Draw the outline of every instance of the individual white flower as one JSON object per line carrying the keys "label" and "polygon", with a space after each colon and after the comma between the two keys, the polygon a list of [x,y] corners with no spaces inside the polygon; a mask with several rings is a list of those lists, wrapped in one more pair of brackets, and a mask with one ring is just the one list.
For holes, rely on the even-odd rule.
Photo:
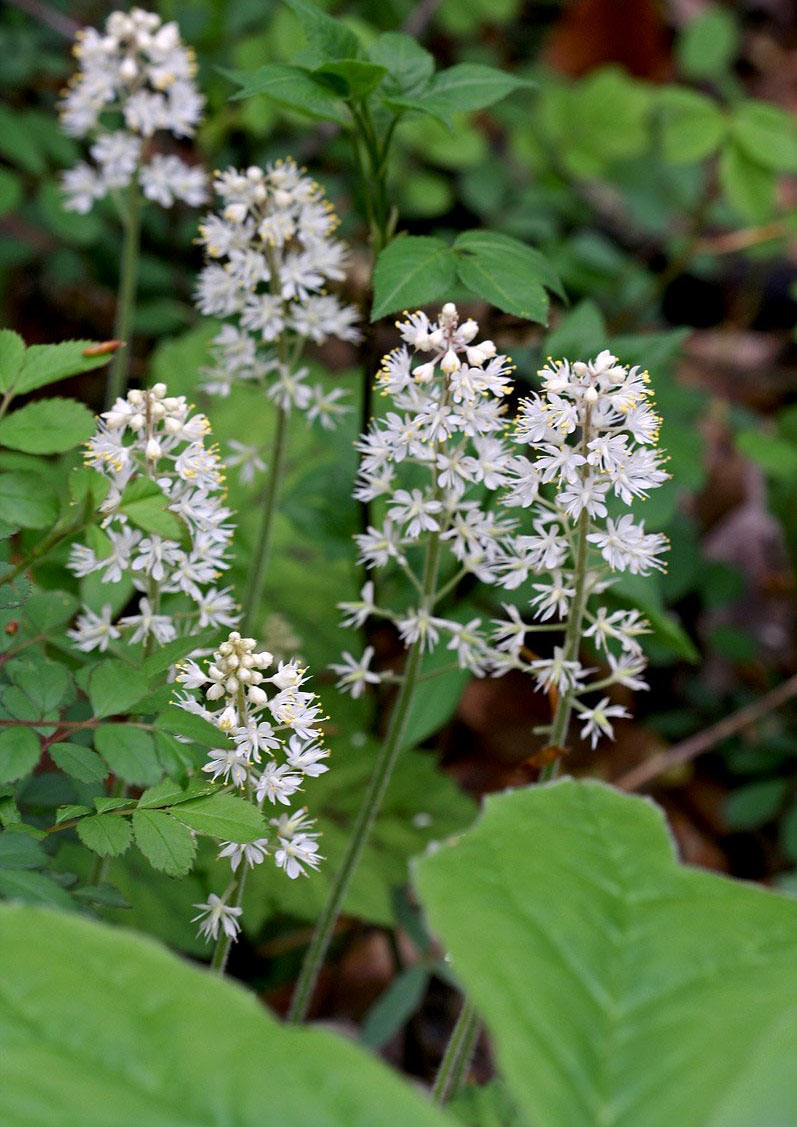
{"label": "individual white flower", "polygon": [[251,868],[262,863],[269,852],[269,838],[263,838],[244,844],[229,842],[222,843],[222,847],[218,854],[218,859],[228,858],[232,872],[236,872],[242,861],[245,861],[246,867]]}
{"label": "individual white flower", "polygon": [[238,919],[242,913],[242,908],[228,905],[216,894],[210,892],[207,902],[193,905],[201,910],[190,922],[199,922],[198,934],[208,940],[218,940],[220,929],[231,939],[235,939],[240,931],[240,925]]}
{"label": "individual white flower", "polygon": [[299,833],[289,838],[279,837],[280,846],[275,853],[275,862],[279,868],[283,868],[290,879],[295,879],[301,875],[306,875],[305,866],[317,870],[322,859],[318,854],[318,845],[311,835]]}
{"label": "individual white flower", "polygon": [[95,614],[90,608],[84,607],[76,622],[75,628],[67,631],[68,636],[74,641],[76,648],[84,652],[89,652],[96,649],[100,652],[106,652],[110,641],[120,638],[120,631],[112,622],[112,609],[110,604],[104,604],[99,615]]}
{"label": "individual white flower", "polygon": [[589,738],[593,749],[595,748],[600,738],[604,735],[614,740],[614,730],[610,718],[629,718],[630,714],[623,706],[611,704],[608,697],[603,697],[594,707],[578,710],[578,718],[584,722],[580,732],[583,739]]}
{"label": "individual white flower", "polygon": [[370,646],[365,649],[361,658],[357,660],[347,650],[342,653],[342,662],[337,664],[331,664],[330,668],[338,677],[337,685],[357,700],[365,691],[367,684],[378,684],[382,681],[380,675],[369,668],[374,655],[374,648]]}

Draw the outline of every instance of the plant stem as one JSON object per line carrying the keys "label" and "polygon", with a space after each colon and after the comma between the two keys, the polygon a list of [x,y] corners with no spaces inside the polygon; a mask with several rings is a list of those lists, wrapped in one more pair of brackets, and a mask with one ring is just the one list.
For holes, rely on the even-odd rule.
{"label": "plant stem", "polygon": [[[423,645],[423,638],[418,638],[408,652],[400,689],[392,710],[386,737],[348,842],[346,852],[329,893],[304,960],[288,1014],[288,1020],[296,1023],[305,1019],[320,971],[346,895],[379,811],[401,749],[419,677]],[[422,608],[427,610],[434,602],[441,546],[440,531],[431,534],[428,544],[424,570]]]}
{"label": "plant stem", "polygon": [[137,286],[138,264],[140,244],[140,222],[141,198],[136,177],[133,177],[127,193],[127,209],[123,223],[124,236],[114,329],[114,337],[125,344],[115,352],[108,374],[105,405],[109,410],[117,398],[126,393],[130,358],[130,338]]}
{"label": "plant stem", "polygon": [[284,470],[287,440],[288,411],[280,406],[277,417],[260,526],[248,575],[246,591],[244,598],[241,630],[244,635],[251,634],[259,607],[271,543],[275,513]]}
{"label": "plant stem", "polygon": [[480,1020],[471,1002],[466,997],[446,1048],[438,1070],[432,1090],[432,1100],[441,1106],[457,1093],[468,1071],[480,1029]]}

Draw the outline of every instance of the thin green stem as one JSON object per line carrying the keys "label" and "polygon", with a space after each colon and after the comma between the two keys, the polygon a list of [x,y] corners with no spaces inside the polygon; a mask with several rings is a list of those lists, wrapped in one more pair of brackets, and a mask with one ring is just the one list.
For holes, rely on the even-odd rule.
{"label": "thin green stem", "polygon": [[432,1098],[435,1103],[442,1106],[452,1097],[456,1095],[466,1076],[473,1056],[480,1029],[480,1020],[470,1000],[466,997],[441,1061],[432,1090]]}
{"label": "thin green stem", "polygon": [[274,520],[285,464],[287,445],[287,432],[289,412],[281,406],[278,411],[260,524],[248,576],[243,605],[242,632],[246,635],[251,634],[259,609],[271,544]]}
{"label": "thin green stem", "polygon": [[115,352],[109,371],[105,398],[106,409],[110,409],[117,398],[126,393],[130,359],[131,333],[137,286],[138,264],[140,245],[140,226],[141,196],[135,175],[127,192],[127,208],[123,222],[124,234],[114,331],[115,338],[125,344]]}
{"label": "thin green stem", "polygon": [[[299,1023],[306,1017],[320,972],[346,895],[381,806],[402,746],[420,673],[423,639],[419,638],[409,649],[398,695],[392,709],[388,730],[364,799],[354,824],[345,854],[326,901],[304,960],[288,1014],[288,1020]],[[431,534],[427,547],[423,581],[422,609],[427,610],[433,605],[441,550],[440,531]]]}
{"label": "thin green stem", "polygon": [[0,420],[4,417],[13,398],[15,393],[13,386],[6,393],[0,403]]}

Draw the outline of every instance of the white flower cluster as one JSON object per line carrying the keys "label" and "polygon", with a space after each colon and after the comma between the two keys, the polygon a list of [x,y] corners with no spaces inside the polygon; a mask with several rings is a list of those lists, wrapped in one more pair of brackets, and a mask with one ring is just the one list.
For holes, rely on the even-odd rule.
{"label": "white flower cluster", "polygon": [[[104,650],[127,629],[126,641],[163,644],[202,627],[233,626],[237,620],[237,608],[230,589],[216,586],[220,573],[229,566],[226,558],[232,535],[231,510],[225,507],[222,468],[215,450],[204,445],[210,429],[206,416],[192,413],[184,397],[170,397],[162,382],[147,390],[132,390],[101,417],[97,433],[87,444],[86,462],[108,480],[108,492],[100,506],[104,536],[102,545],[74,544],[68,566],[78,577],[100,572],[104,583],[117,583],[126,575],[141,594],[137,611],[113,624],[109,605],[98,615],[85,607],[70,635],[78,648],[85,651]],[[152,524],[152,510],[158,527],[177,532],[176,537],[144,531],[130,519],[141,509],[140,524]]]}
{"label": "white flower cluster", "polygon": [[[271,652],[256,650],[257,642],[233,631],[204,667],[191,658],[182,663],[176,679],[187,691],[175,701],[180,707],[211,722],[224,737],[224,745],[211,751],[203,770],[215,778],[243,789],[261,808],[266,801],[288,807],[306,779],[326,773],[329,751],[322,745],[321,710],[315,693],[301,690],[308,677],[296,660],[281,662],[270,676],[265,672],[275,664]],[[223,843],[219,856],[228,858],[234,873],[242,862],[252,868],[270,854],[291,880],[320,865],[317,838],[305,809],[285,812],[271,820],[273,835],[248,844]],[[204,701],[192,694],[201,689]],[[272,686],[272,696],[265,688]]]}
{"label": "white flower cluster", "polygon": [[[366,583],[357,602],[339,604],[347,615],[344,625],[361,626],[370,615],[392,620],[406,646],[418,641],[423,649],[433,649],[444,635],[460,666],[482,676],[490,667],[495,654],[478,617],[464,624],[435,615],[436,605],[464,574],[471,573],[486,583],[499,582],[504,540],[515,523],[495,516],[485,504],[485,496],[509,483],[513,452],[501,437],[505,428],[503,399],[511,389],[509,360],[498,353],[492,341],[476,342],[478,324],[473,320],[460,321],[455,305],[447,303],[434,323],[422,312],[415,312],[396,324],[404,344],[386,356],[376,383],[391,401],[387,414],[376,418],[357,446],[362,456],[355,497],[382,505],[385,520],[356,537],[362,562],[372,569],[393,563],[406,573],[419,593],[417,604],[399,613],[374,604],[374,584]],[[369,647],[358,661],[345,652],[343,664],[335,666],[340,686],[357,696],[381,677],[370,668],[374,651]],[[425,590],[409,561],[407,552],[435,537],[441,589]],[[408,489],[398,480],[406,475]]]}
{"label": "white flower cluster", "polygon": [[[289,159],[241,171],[230,169],[215,176],[215,189],[223,204],[221,212],[207,215],[200,225],[200,238],[209,261],[199,277],[196,302],[203,314],[236,320],[224,326],[213,343],[214,364],[206,373],[206,390],[226,396],[236,380],[254,381],[266,386],[268,395],[286,410],[297,407],[329,427],[341,410],[339,388],[327,393],[306,383],[307,369],[294,367],[304,340],[320,343],[333,335],[347,341],[359,340],[356,309],[324,291],[325,283],[344,279],[347,245],[332,237],[339,221],[320,187]],[[289,339],[298,343],[291,348],[293,359],[290,365],[273,342]]]}
{"label": "white flower cluster", "polygon": [[[65,93],[60,107],[63,130],[73,137],[91,139],[90,153],[94,163],[81,162],[62,176],[67,209],[86,214],[109,190],[125,188],[136,178],[145,196],[168,208],[177,199],[198,207],[207,199],[206,174],[201,168],[191,167],[176,156],[145,151],[145,141],[162,129],[179,138],[192,136],[201,117],[204,101],[194,81],[195,65],[193,52],[182,44],[176,22],[163,23],[158,15],[135,7],[128,13],[117,11],[108,16],[103,33],[93,27],[79,30],[73,50],[80,67]],[[105,128],[101,122],[104,112],[121,117],[122,128]]]}
{"label": "white flower cluster", "polygon": [[[516,422],[515,441],[531,453],[514,457],[508,468],[509,485],[503,504],[529,510],[532,532],[510,537],[501,567],[504,587],[517,588],[534,576],[531,616],[554,631],[564,630],[572,614],[583,623],[583,633],[606,658],[610,672],[590,683],[575,651],[555,646],[552,657],[534,659],[524,648],[528,629],[516,607],[507,606],[508,620],[495,623],[494,642],[503,653],[502,668],[518,667],[533,673],[539,688],[584,694],[616,683],[635,689],[647,687],[640,676],[645,664],[638,636],[648,632],[648,624],[636,610],[594,608],[592,597],[605,591],[618,571],[642,575],[663,567],[661,557],[667,546],[665,536],[645,532],[644,524],[622,509],[666,481],[661,455],[655,448],[660,422],[651,405],[648,373],[624,366],[607,349],[590,362],[551,362],[539,372],[543,390],[522,403]],[[627,716],[626,710],[603,697],[595,708],[581,707],[582,734],[595,744],[601,735],[613,736],[610,717]]]}

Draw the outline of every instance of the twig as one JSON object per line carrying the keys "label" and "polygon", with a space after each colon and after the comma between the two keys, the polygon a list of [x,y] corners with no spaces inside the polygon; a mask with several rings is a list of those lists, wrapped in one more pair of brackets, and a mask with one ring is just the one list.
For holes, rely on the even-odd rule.
{"label": "twig", "polygon": [[406,20],[402,30],[409,35],[420,38],[434,17],[443,0],[420,0]]}
{"label": "twig", "polygon": [[43,25],[48,27],[65,38],[71,40],[80,26],[79,22],[75,20],[40,0],[6,0],[6,2],[24,12]]}
{"label": "twig", "polygon": [[700,255],[704,254],[717,255],[733,253],[767,242],[782,239],[794,233],[793,223],[782,220],[755,227],[742,229],[715,236],[709,236],[699,240],[696,246],[696,254]]}
{"label": "twig", "polygon": [[616,787],[629,791],[637,790],[671,768],[692,760],[784,704],[797,695],[797,678],[796,674],[759,699],[733,713],[701,732],[652,757],[612,782]]}

